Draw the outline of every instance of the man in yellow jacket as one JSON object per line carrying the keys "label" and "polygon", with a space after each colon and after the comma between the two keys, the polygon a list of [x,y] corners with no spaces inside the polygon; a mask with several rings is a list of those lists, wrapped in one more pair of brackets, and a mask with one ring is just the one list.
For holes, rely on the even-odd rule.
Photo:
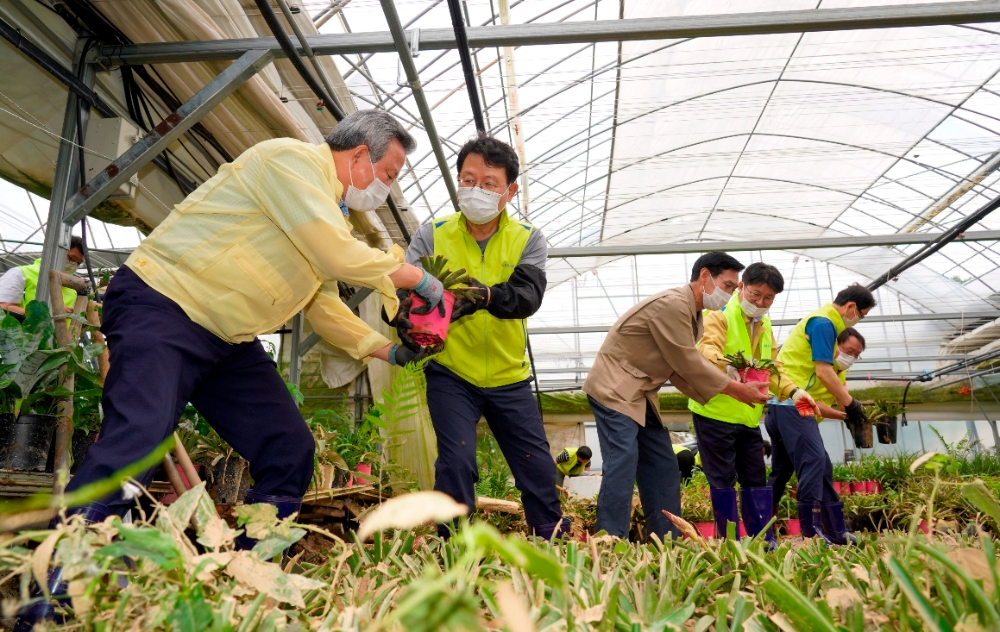
{"label": "man in yellow jacket", "polygon": [[[777,358],[788,378],[806,390],[818,404],[822,417],[841,417],[832,407],[839,405],[848,426],[860,426],[866,419],[860,403],[850,395],[844,383],[844,372],[865,347],[864,339],[853,327],[877,304],[870,290],[855,283],[838,293],[833,302],[822,307],[805,317],[792,329]],[[803,537],[823,537],[828,543],[842,545],[855,540],[846,528],[841,500],[832,485],[832,464],[824,446],[817,422],[821,417],[802,417],[794,407],[778,404],[769,407],[764,425],[772,441],[772,486],[780,482],[776,503],[787,479],[788,464],[793,465],[798,479],[797,508]]]}
{"label": "man in yellow jacket", "polygon": [[[337,281],[374,288],[381,293],[389,314],[397,310],[396,287],[412,288],[434,308],[441,301],[441,283],[403,260],[399,247],[384,253],[353,238],[346,210],[371,211],[383,203],[415,142],[399,122],[383,111],[369,110],[347,115],[320,146],[285,138],[262,142],[242,154],[182,201],[140,245],[112,279],[105,298],[102,329],[108,340],[111,367],[104,390],[101,440],[92,447],[70,483],[69,491],[103,478],[146,455],[171,434],[188,401],[248,463],[254,484],[245,502],[275,504],[281,517],[296,512],[313,476],[314,439],[257,336],[279,328],[302,309],[318,334],[356,359],[377,358],[401,364],[418,356],[370,329],[338,298]],[[82,509],[89,520],[123,513],[129,503],[118,493]],[[148,485],[153,473],[148,471],[138,482]]]}
{"label": "man in yellow jacket", "polygon": [[[766,485],[763,439],[759,426],[763,405],[748,406],[725,394],[719,394],[704,404],[689,399],[703,470],[708,480],[717,533],[725,537],[728,522],[739,524],[735,484],[739,481],[743,521],[749,534],[758,535],[772,518],[772,489]],[[771,360],[774,342],[768,312],[777,294],[784,290],[784,282],[778,268],[758,261],[745,269],[737,293],[722,310],[707,312],[704,317],[704,333],[698,345],[699,351],[722,371],[738,380],[742,377],[726,360],[726,356],[742,355],[757,362]],[[784,376],[778,366],[771,373],[771,391],[783,399],[804,400],[813,408],[813,400]],[[768,529],[764,537],[771,547],[776,545],[773,529]]]}

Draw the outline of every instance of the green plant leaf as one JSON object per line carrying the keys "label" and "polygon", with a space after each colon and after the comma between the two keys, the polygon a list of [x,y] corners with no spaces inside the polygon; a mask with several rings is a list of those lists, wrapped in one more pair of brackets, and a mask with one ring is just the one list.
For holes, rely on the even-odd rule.
{"label": "green plant leaf", "polygon": [[757,563],[765,577],[762,583],[765,592],[769,598],[773,600],[783,614],[800,630],[809,630],[813,632],[838,632],[834,625],[816,606],[811,599],[806,596],[766,562],[762,557],[751,551],[747,551],[746,555]]}
{"label": "green plant leaf", "polygon": [[930,604],[915,584],[913,579],[894,556],[888,559],[887,564],[888,568],[899,584],[900,588],[928,628],[934,632],[953,632],[952,628],[935,607]]}
{"label": "green plant leaf", "polygon": [[977,479],[969,483],[962,485],[962,493],[978,510],[987,515],[993,520],[995,524],[1000,525],[1000,503],[994,495],[986,486],[982,479]]}
{"label": "green plant leaf", "polygon": [[214,618],[211,606],[207,603],[199,586],[186,595],[180,596],[176,601],[167,621],[176,632],[201,632],[209,628]]}
{"label": "green plant leaf", "polygon": [[131,557],[148,559],[165,570],[171,570],[179,568],[182,564],[181,553],[173,539],[168,535],[156,529],[131,527],[122,523],[118,523],[118,532],[123,540],[103,547],[96,553],[99,557]]}

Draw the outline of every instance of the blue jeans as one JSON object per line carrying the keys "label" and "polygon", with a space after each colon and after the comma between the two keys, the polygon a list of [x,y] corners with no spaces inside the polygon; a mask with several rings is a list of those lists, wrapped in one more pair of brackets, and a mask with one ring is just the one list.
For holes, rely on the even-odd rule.
{"label": "blue jeans", "polygon": [[588,395],[589,402],[595,416],[603,463],[602,480],[598,501],[596,529],[624,538],[628,536],[632,507],[633,489],[637,482],[648,534],[655,534],[662,540],[668,531],[678,539],[681,533],[663,513],[663,508],[677,516],[681,514],[680,493],[680,472],[668,431],[661,423],[652,407],[647,403],[645,426],[641,426],[628,416],[607,408]]}

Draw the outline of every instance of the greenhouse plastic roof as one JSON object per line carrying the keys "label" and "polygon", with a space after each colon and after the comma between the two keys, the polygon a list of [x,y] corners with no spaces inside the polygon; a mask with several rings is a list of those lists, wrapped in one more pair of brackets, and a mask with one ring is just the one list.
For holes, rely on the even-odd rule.
{"label": "greenhouse plastic roof", "polygon": [[[971,25],[526,47],[513,50],[513,76],[505,63],[503,48],[472,51],[490,131],[516,145],[514,121],[519,114],[529,185],[512,206],[544,232],[551,247],[628,245],[930,232],[945,230],[995,197],[1000,159],[1000,24]],[[532,326],[610,324],[634,302],[664,288],[684,282],[696,254],[550,260],[548,296]],[[953,243],[879,292],[881,314],[995,310],[1000,281],[997,242]],[[788,283],[772,310],[774,317],[800,317],[826,301],[849,281],[869,282],[920,246],[739,253],[744,262],[763,259],[780,267]],[[792,1],[536,0],[510,2],[510,23],[604,20],[858,6],[898,3]],[[415,59],[449,162],[475,131],[457,52],[423,52]],[[393,54],[336,59],[359,105],[379,105],[413,123],[417,109]],[[943,342],[981,322],[933,321],[862,326],[870,339],[868,357],[934,355]],[[422,141],[402,185],[422,220],[453,212],[427,138],[417,129]],[[534,337],[540,367],[587,366],[603,336],[599,333]],[[319,30],[326,33],[387,30],[377,0],[351,0]],[[407,28],[448,28],[451,24],[446,2],[439,0],[395,3]],[[468,25],[501,24],[498,0],[463,1]],[[926,363],[870,365],[898,371],[934,367]],[[1000,228],[999,215],[981,222],[973,230]],[[328,2],[308,2],[309,10],[318,15]],[[507,90],[515,82],[517,113]]]}

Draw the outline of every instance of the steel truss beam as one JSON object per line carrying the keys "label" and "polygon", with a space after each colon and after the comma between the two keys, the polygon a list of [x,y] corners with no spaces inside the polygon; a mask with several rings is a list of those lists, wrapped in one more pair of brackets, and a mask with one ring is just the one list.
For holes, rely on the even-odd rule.
{"label": "steel truss beam", "polygon": [[63,221],[70,226],[83,218],[109,195],[117,189],[228,96],[272,61],[275,55],[269,50],[249,50],[174,112],[169,115],[146,136],[120,156],[89,182],[66,203]]}
{"label": "steel truss beam", "polygon": [[[969,321],[983,319],[995,319],[1000,318],[1000,311],[964,312],[924,314],[882,315],[872,315],[865,318],[862,322],[866,324],[953,320],[962,320]],[[596,333],[607,333],[610,329],[611,325],[597,325],[594,326],[540,327],[528,329],[528,334],[533,335]],[[776,319],[771,321],[772,326],[789,326],[797,324],[800,319],[792,318],[790,319]],[[573,368],[566,371],[572,372]]]}
{"label": "steel truss beam", "polygon": [[[973,2],[938,3],[917,5],[879,6],[716,15],[531,24],[475,27],[467,30],[469,47],[473,48],[668,39],[889,28],[1000,22],[1000,1],[981,0]],[[274,37],[102,47],[93,58],[105,66],[232,60],[253,49],[268,49],[278,57],[285,56]],[[391,32],[362,33],[312,36],[308,38],[309,44],[317,55],[342,55],[366,53],[392,52],[396,50]],[[421,30],[418,50],[449,50],[457,47],[454,30],[446,28]]]}
{"label": "steel truss beam", "polygon": [[[848,237],[734,241],[718,242],[695,242],[672,244],[624,245],[554,248],[548,250],[548,258],[599,257],[614,257],[653,254],[701,253],[718,251],[737,252],[775,250],[789,251],[832,248],[857,248],[877,246],[893,246],[913,244],[929,244],[941,239],[945,232],[868,235]],[[956,242],[1000,241],[1000,231],[975,231],[963,234]]]}

